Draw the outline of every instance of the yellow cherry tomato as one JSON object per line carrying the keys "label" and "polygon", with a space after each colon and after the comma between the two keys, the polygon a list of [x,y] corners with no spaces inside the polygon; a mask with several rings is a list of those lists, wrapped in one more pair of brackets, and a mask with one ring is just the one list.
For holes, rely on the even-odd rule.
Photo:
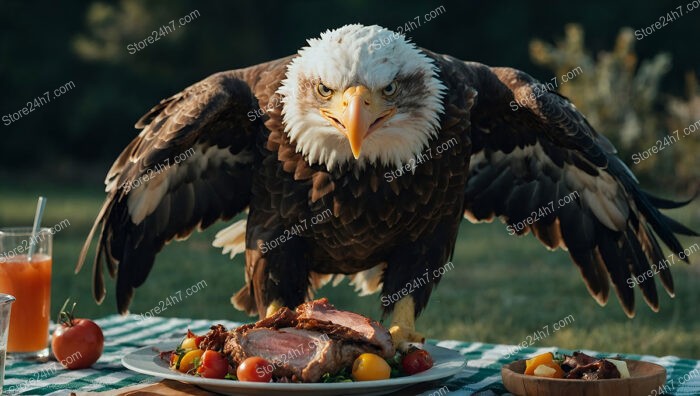
{"label": "yellow cherry tomato", "polygon": [[352,377],[357,381],[367,381],[389,379],[390,377],[391,369],[388,363],[381,357],[375,354],[369,353],[363,353],[354,361],[352,369]]}
{"label": "yellow cherry tomato", "polygon": [[187,351],[198,349],[198,347],[196,343],[196,338],[192,337],[190,338],[186,338],[182,343],[180,347],[184,350]]}
{"label": "yellow cherry tomato", "polygon": [[194,368],[194,359],[200,359],[204,352],[204,351],[199,349],[195,349],[186,353],[182,358],[178,370],[183,373],[186,373],[190,371]]}

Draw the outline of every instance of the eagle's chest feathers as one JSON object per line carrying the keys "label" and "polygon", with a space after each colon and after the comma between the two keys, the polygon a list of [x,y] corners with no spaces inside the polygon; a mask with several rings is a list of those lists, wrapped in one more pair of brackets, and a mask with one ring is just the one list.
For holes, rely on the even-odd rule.
{"label": "eagle's chest feathers", "polygon": [[275,214],[312,244],[317,261],[329,260],[349,262],[371,262],[398,245],[415,241],[434,231],[435,227],[446,219],[452,221],[461,217],[468,156],[463,134],[444,130],[425,150],[400,168],[390,168],[383,166],[370,166],[360,171],[340,170],[328,172],[321,166],[310,167],[299,154],[289,159],[290,154],[295,152],[293,144],[283,139],[276,154],[278,166],[272,183],[278,186],[277,196],[273,198],[273,205],[278,209]]}

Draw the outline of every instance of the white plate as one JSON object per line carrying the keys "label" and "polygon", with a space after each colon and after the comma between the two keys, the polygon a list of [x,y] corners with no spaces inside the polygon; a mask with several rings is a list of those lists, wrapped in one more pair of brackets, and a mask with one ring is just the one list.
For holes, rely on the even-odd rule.
{"label": "white plate", "polygon": [[141,348],[126,355],[122,358],[122,363],[126,368],[141,373],[157,377],[176,380],[198,386],[207,390],[227,395],[287,395],[292,394],[322,396],[359,394],[368,395],[380,395],[396,391],[403,388],[420,383],[444,379],[454,375],[465,367],[467,361],[456,351],[431,345],[425,345],[425,349],[429,352],[434,361],[434,365],[431,369],[415,375],[385,380],[358,382],[332,383],[262,383],[227,380],[208,379],[180,373],[170,370],[166,362],[160,359],[158,351],[167,351],[175,349],[179,341],[172,341]]}

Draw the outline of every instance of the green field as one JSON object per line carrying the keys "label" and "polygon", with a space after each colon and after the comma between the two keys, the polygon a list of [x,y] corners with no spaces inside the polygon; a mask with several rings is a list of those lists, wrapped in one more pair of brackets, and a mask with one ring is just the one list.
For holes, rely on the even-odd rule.
{"label": "green field", "polygon": [[[572,349],[584,348],[607,351],[700,358],[700,265],[688,266],[677,261],[674,268],[677,296],[672,299],[661,292],[661,312],[650,312],[637,292],[638,315],[633,319],[627,319],[614,296],[606,307],[599,307],[589,296],[577,270],[564,251],[548,252],[531,236],[520,238],[509,236],[502,223],[473,225],[465,221],[462,226],[453,262],[455,267],[445,274],[426,311],[418,321],[417,327],[431,338],[515,344],[548,325],[550,334],[532,347],[555,346]],[[100,307],[91,299],[91,263],[78,276],[73,273],[78,254],[103,198],[99,185],[84,188],[35,184],[30,187],[6,188],[15,184],[12,180],[0,180],[3,187],[0,196],[0,226],[30,225],[39,193],[49,198],[43,226],[51,226],[67,218],[71,225],[54,237],[53,313],[68,296],[78,299],[80,315],[91,317],[102,317],[116,312],[112,281],[108,282],[108,298]],[[145,285],[137,290],[131,309],[133,313],[142,313],[150,310],[169,297],[203,280],[207,283],[199,292],[168,308],[162,315],[169,316],[247,321],[248,317],[233,309],[229,302],[229,297],[243,285],[243,262],[240,256],[232,262],[211,246],[212,236],[226,224],[220,223],[182,243],[172,243],[158,256],[155,267]],[[357,297],[345,281],[337,287],[326,286],[319,294],[330,298],[337,306],[378,317],[380,305],[379,296]],[[674,218],[682,220],[696,229],[700,229],[700,202],[692,206],[671,212]],[[558,331],[553,331],[553,324],[568,317],[568,324]],[[700,241],[683,237],[682,246],[687,247]],[[700,251],[690,261],[700,261]]]}

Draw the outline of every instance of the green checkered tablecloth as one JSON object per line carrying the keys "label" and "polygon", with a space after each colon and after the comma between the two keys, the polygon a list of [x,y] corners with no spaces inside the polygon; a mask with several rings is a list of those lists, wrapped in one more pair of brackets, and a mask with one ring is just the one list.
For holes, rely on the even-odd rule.
{"label": "green checkered tablecloth", "polygon": [[[205,333],[214,321],[171,318],[152,318],[141,321],[134,315],[123,317],[114,315],[97,321],[104,331],[105,339],[105,349],[102,357],[91,369],[72,371],[63,369],[56,361],[39,364],[8,359],[6,368],[4,394],[53,395],[65,395],[73,391],[106,391],[143,383],[156,382],[160,379],[135,373],[123,368],[120,362],[122,356],[134,350],[157,342],[181,337],[188,327],[197,333]],[[429,395],[444,386],[449,388],[451,395],[500,395],[507,394],[500,380],[500,367],[504,363],[547,351],[557,351],[553,348],[525,348],[512,355],[507,355],[514,350],[514,346],[451,341],[430,341],[438,345],[459,351],[467,361],[467,368],[445,383],[436,384],[434,390],[423,391],[422,395]],[[675,395],[700,395],[700,361],[684,359],[671,356],[661,357],[633,355],[622,355],[627,358],[646,360],[666,367],[669,377],[665,388]],[[216,321],[230,328],[239,325],[233,322]],[[584,352],[601,356],[611,356],[614,354],[602,354],[591,351]],[[569,349],[558,351],[570,353]],[[443,388],[440,395],[445,394]]]}

